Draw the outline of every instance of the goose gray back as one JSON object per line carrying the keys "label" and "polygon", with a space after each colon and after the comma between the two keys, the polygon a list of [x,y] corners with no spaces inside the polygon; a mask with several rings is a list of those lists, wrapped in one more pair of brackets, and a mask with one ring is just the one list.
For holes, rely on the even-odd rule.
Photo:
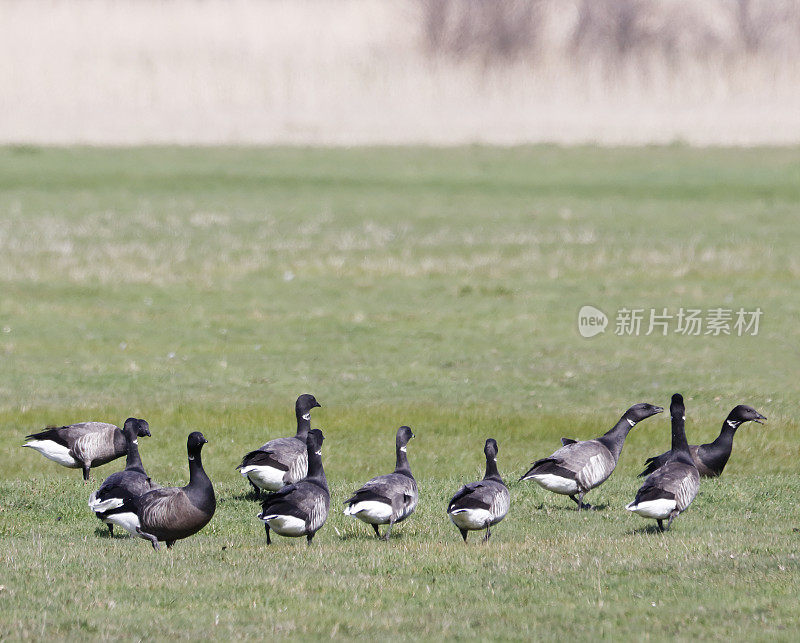
{"label": "goose gray back", "polygon": [[246,454],[237,468],[244,477],[248,479],[256,494],[260,494],[262,490],[277,491],[287,484],[299,481],[307,475],[308,467],[306,440],[310,427],[310,411],[321,406],[312,394],[302,394],[296,400],[295,409],[297,428],[295,436],[275,439]]}
{"label": "goose gray back", "polygon": [[201,453],[203,445],[208,442],[201,432],[192,432],[187,438],[187,448],[190,478],[187,486],[162,488],[150,491],[125,504],[134,507],[139,523],[134,529],[139,536],[150,541],[154,549],[159,549],[158,541],[166,541],[167,548],[171,548],[175,541],[191,536],[201,530],[211,519],[215,513],[216,501],[213,486],[203,467]]}
{"label": "goose gray back", "polygon": [[487,543],[491,534],[490,527],[500,522],[508,512],[510,505],[510,494],[498,471],[497,463],[498,445],[494,439],[490,438],[485,442],[484,452],[486,459],[486,467],[484,479],[464,485],[451,499],[446,510],[451,520],[459,530],[466,544],[469,530],[485,529],[486,533],[483,540]]}
{"label": "goose gray back", "polygon": [[330,497],[322,460],[322,447],[324,436],[320,430],[314,429],[308,432],[307,441],[308,473],[306,478],[295,483],[287,485],[277,492],[267,495],[262,504],[262,510],[258,517],[264,522],[267,542],[267,546],[271,544],[270,531],[289,537],[306,536],[307,544],[311,544],[315,534],[324,524],[328,516]]}
{"label": "goose gray back", "polygon": [[665,531],[663,520],[668,519],[666,530],[670,527],[673,520],[689,506],[696,496],[699,488],[699,474],[692,458],[685,433],[685,406],[681,394],[673,394],[670,410],[671,416],[671,425],[672,447],[666,463],[649,476],[638,491],[634,500],[626,506],[627,510],[647,518],[655,519],[660,531]]}
{"label": "goose gray back", "polygon": [[144,420],[136,418],[128,418],[123,425],[122,432],[126,440],[127,450],[126,466],[124,470],[112,474],[106,478],[98,490],[91,494],[88,503],[89,508],[95,513],[96,517],[106,524],[112,537],[114,525],[118,525],[135,535],[136,516],[127,508],[123,507],[126,500],[131,500],[157,487],[145,472],[138,449],[138,436],[150,436],[149,424]]}
{"label": "goose gray back", "polygon": [[116,425],[92,421],[57,427],[49,427],[42,431],[26,436],[27,442],[21,446],[34,449],[47,458],[65,467],[82,469],[84,481],[89,479],[90,469],[107,463],[126,454],[127,444],[121,430]]}
{"label": "goose gray back", "polygon": [[598,438],[584,441],[562,438],[563,446],[548,457],[535,461],[530,469],[519,480],[531,479],[547,490],[557,494],[568,495],[577,505],[578,510],[583,508],[590,509],[591,505],[583,503],[583,497],[587,492],[603,483],[613,472],[617,464],[625,439],[632,428],[639,422],[658,413],[662,412],[664,408],[641,402],[629,408],[611,430]]}
{"label": "goose gray back", "polygon": [[[723,423],[719,435],[713,442],[700,445],[689,445],[690,453],[701,477],[716,477],[721,475],[731,455],[734,437],[737,429],[743,424],[750,421],[762,424],[767,418],[748,405],[737,405],[728,415]],[[668,461],[671,451],[667,451],[659,455],[646,459],[645,468],[638,476],[642,477],[649,475]]]}
{"label": "goose gray back", "polygon": [[401,426],[396,433],[396,464],[394,472],[371,479],[344,502],[346,506],[344,513],[355,517],[372,526],[377,537],[381,538],[378,525],[385,524],[389,525],[383,537],[383,541],[389,539],[393,525],[403,521],[414,512],[418,502],[418,492],[416,482],[411,472],[407,456],[407,444],[415,436],[408,426]]}

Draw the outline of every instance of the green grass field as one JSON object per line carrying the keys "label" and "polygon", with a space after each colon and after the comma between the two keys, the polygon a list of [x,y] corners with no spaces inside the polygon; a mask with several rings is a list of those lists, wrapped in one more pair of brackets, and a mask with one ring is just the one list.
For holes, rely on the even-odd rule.
{"label": "green grass field", "polygon": [[[679,147],[612,150],[537,147],[512,149],[0,149],[0,638],[136,639],[266,637],[516,638],[797,639],[800,541],[798,399],[800,236],[800,153],[797,149],[695,150]],[[586,498],[601,510],[577,515],[570,500],[517,480],[530,461],[554,451],[561,436],[589,439],[609,429],[629,405],[643,400],[666,407],[673,391],[686,395],[689,441],[710,441],[733,405],[747,402],[769,417],[767,426],[744,425],[723,478],[703,482],[697,500],[666,535],[623,509],[638,489],[642,461],[669,445],[669,419],[662,414],[633,429],[614,477]],[[150,476],[163,484],[183,484],[187,477],[185,435],[200,429],[209,440],[203,458],[221,501],[209,527],[167,552],[126,537],[110,538],[85,505],[90,492],[124,461],[95,469],[92,483],[20,446],[25,435],[44,426],[93,419],[120,423],[130,415],[147,418],[154,436],[139,443]],[[293,399],[309,391],[324,405],[311,418],[326,434],[324,457],[334,511],[312,545],[279,537],[269,550],[244,482],[234,469],[243,453],[270,438],[294,433]],[[421,490],[420,507],[387,544],[373,540],[369,527],[341,515],[341,500],[364,480],[392,469],[394,431],[402,423],[415,429],[408,453]],[[474,533],[466,548],[443,510],[458,485],[482,476],[484,438],[498,439],[500,470],[510,483],[513,507],[486,547]],[[614,313],[621,308],[762,309],[758,336],[614,335]],[[611,317],[606,333],[586,340],[577,331],[577,312],[585,303],[599,307]]]}

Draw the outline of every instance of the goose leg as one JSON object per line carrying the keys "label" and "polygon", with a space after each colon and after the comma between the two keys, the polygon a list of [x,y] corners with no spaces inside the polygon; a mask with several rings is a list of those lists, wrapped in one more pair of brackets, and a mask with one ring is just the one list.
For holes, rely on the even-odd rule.
{"label": "goose leg", "polygon": [[248,478],[248,481],[251,486],[256,497],[256,498],[260,498],[261,496],[261,492],[260,488],[256,485]]}
{"label": "goose leg", "polygon": [[159,551],[159,546],[158,539],[154,535],[144,532],[140,528],[136,528],[137,533],[143,538],[148,539],[152,545],[154,550]]}
{"label": "goose leg", "polygon": [[270,532],[270,528],[268,523],[265,523],[265,529],[266,535],[267,545],[271,545]]}
{"label": "goose leg", "polygon": [[378,525],[373,523],[372,525],[371,525],[375,532],[377,538],[380,539],[381,537]]}
{"label": "goose leg", "polygon": [[674,512],[670,515],[666,528],[667,531],[670,528],[671,524],[675,517],[677,517],[678,513],[676,512]]}
{"label": "goose leg", "polygon": [[84,464],[83,463],[82,470],[83,478],[84,482],[89,481],[90,473],[90,465]]}
{"label": "goose leg", "polygon": [[581,490],[578,495],[577,499],[574,494],[569,496],[578,506],[577,509],[578,512],[582,509],[588,509],[586,510],[593,509],[591,505],[587,503],[583,503],[583,498],[586,492]]}
{"label": "goose leg", "polygon": [[111,537],[113,538],[113,524],[109,523],[107,523],[107,526]]}
{"label": "goose leg", "polygon": [[458,529],[460,530],[464,543],[466,543],[467,542],[468,530],[460,528]]}
{"label": "goose leg", "polygon": [[174,540],[168,540],[167,542],[166,540],[166,545],[167,549],[171,549],[172,547],[176,541]]}
{"label": "goose leg", "polygon": [[389,541],[391,531],[394,523],[393,521],[390,521],[388,528],[382,539],[385,541]]}
{"label": "goose leg", "polygon": [[486,528],[486,533],[482,541],[488,543],[491,534],[490,529],[490,524],[487,523]]}
{"label": "goose leg", "polygon": [[312,543],[312,540],[314,536],[314,533],[310,533],[306,535],[307,540],[307,544],[309,547]]}
{"label": "goose leg", "polygon": [[657,519],[657,523],[659,531],[663,533],[664,531],[663,520],[661,519]]}

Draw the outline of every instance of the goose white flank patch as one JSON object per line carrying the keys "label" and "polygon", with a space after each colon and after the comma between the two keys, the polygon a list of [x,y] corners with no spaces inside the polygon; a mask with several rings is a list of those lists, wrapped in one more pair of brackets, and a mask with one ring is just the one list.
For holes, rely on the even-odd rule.
{"label": "goose white flank patch", "polygon": [[469,483],[461,488],[451,499],[448,505],[447,512],[451,520],[459,530],[465,543],[470,530],[487,530],[483,541],[488,542],[491,534],[490,528],[504,518],[510,508],[510,494],[498,471],[497,462],[498,447],[495,439],[489,438],[485,442],[484,451],[486,459],[486,468],[484,477],[481,481]]}
{"label": "goose white flank patch", "polygon": [[[723,423],[718,437],[711,443],[699,445],[689,445],[690,454],[701,477],[716,477],[721,475],[731,455],[734,437],[737,429],[746,422],[755,422],[760,424],[767,418],[756,411],[753,407],[745,405],[737,405],[728,415]],[[643,477],[651,474],[669,460],[672,452],[668,451],[659,455],[646,459],[645,468],[638,476]]]}
{"label": "goose white flank patch", "polygon": [[[672,446],[668,460],[647,478],[637,493],[634,501],[627,505],[626,509],[643,517],[657,520],[658,529],[662,532],[670,528],[672,521],[690,505],[696,496],[699,488],[699,473],[692,459],[685,433],[685,406],[681,394],[674,394],[672,398],[670,409],[671,421]],[[665,529],[663,523],[664,519],[669,519]]]}
{"label": "goose white flank patch", "polygon": [[626,438],[631,429],[639,422],[658,413],[664,409],[647,403],[641,403],[630,407],[612,429],[599,438],[584,441],[562,438],[562,447],[548,457],[535,461],[527,473],[522,476],[519,480],[533,480],[546,489],[554,493],[569,496],[577,505],[578,510],[583,508],[590,509],[591,505],[583,503],[583,497],[590,490],[600,485],[611,476],[616,466]]}
{"label": "goose white flank patch", "polygon": [[373,478],[343,502],[346,506],[344,513],[355,517],[372,526],[377,537],[381,539],[379,525],[388,523],[388,528],[382,538],[388,541],[394,524],[401,522],[413,513],[417,505],[418,495],[416,482],[411,472],[407,456],[407,444],[415,436],[408,426],[401,426],[396,433],[396,466],[393,473]]}
{"label": "goose white flank patch", "polygon": [[262,510],[258,517],[264,522],[267,544],[271,544],[270,531],[286,537],[297,537],[306,536],[307,544],[311,545],[314,536],[327,520],[330,502],[330,496],[322,462],[322,446],[324,439],[322,432],[317,429],[308,431],[307,445],[308,475],[302,480],[285,486],[278,491],[267,495],[262,504]]}
{"label": "goose white flank patch", "polygon": [[187,439],[187,447],[190,481],[185,487],[172,487],[155,489],[125,502],[123,508],[132,511],[137,516],[139,524],[135,528],[137,535],[150,541],[154,549],[159,550],[159,541],[166,542],[167,548],[171,548],[177,540],[186,538],[200,531],[213,517],[216,507],[216,501],[213,486],[203,467],[201,453],[203,445],[208,442],[201,432],[192,432]]}
{"label": "goose white flank patch", "polygon": [[50,427],[40,432],[28,435],[27,441],[23,446],[37,451],[47,458],[65,467],[82,469],[84,480],[88,480],[91,468],[100,466],[126,454],[127,444],[122,432],[116,425],[99,422],[83,422],[59,427]]}
{"label": "goose white flank patch", "polygon": [[303,394],[296,399],[295,410],[297,425],[296,435],[292,437],[275,439],[248,453],[244,456],[238,468],[242,476],[246,477],[257,494],[263,490],[276,491],[287,485],[298,481],[307,476],[308,466],[306,440],[310,426],[310,413],[313,408],[321,407],[313,395]]}
{"label": "goose white flank patch", "polygon": [[126,440],[127,450],[126,466],[124,470],[113,474],[106,478],[98,490],[91,494],[88,504],[97,517],[107,525],[112,537],[114,525],[122,527],[135,536],[138,523],[131,520],[130,508],[125,508],[125,501],[130,500],[158,487],[145,472],[138,449],[138,436],[150,436],[149,425],[144,419],[128,418],[123,426],[122,433]]}

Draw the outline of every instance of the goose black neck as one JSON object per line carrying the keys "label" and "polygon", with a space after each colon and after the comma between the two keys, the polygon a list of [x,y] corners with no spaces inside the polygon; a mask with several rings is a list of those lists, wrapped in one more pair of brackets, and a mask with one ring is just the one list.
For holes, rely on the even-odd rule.
{"label": "goose black neck", "polygon": [[624,414],[614,427],[597,440],[608,448],[615,460],[618,461],[626,438],[633,426],[628,420]]}
{"label": "goose black neck", "polygon": [[322,462],[321,454],[309,446],[308,451],[308,471],[306,479],[319,483],[325,488],[327,489],[327,483]]}
{"label": "goose black neck", "polygon": [[719,436],[715,441],[715,443],[732,443],[733,438],[738,428],[741,424],[741,421],[737,419],[731,413],[723,423]]}
{"label": "goose black neck", "polygon": [[126,438],[127,444],[126,470],[130,470],[135,469],[144,472],[142,463],[138,449],[137,438],[135,437],[131,439]]}
{"label": "goose black neck", "polygon": [[299,411],[296,413],[297,421],[297,432],[295,437],[306,443],[308,432],[311,427],[310,421],[310,417],[309,413],[303,414]]}
{"label": "goose black neck", "polygon": [[673,415],[671,420],[672,424],[672,451],[676,453],[685,453],[686,455],[690,455],[689,447],[685,432],[685,417],[681,414]]}
{"label": "goose black neck", "polygon": [[189,451],[189,468],[190,478],[188,488],[211,486],[211,482],[204,470],[202,463],[201,451],[198,449],[195,451]]}
{"label": "goose black neck", "polygon": [[496,479],[502,481],[501,477],[499,473],[495,456],[486,455],[486,467],[484,479]]}
{"label": "goose black neck", "polygon": [[406,451],[406,446],[402,445],[398,442],[396,446],[396,462],[395,473],[403,473],[410,476],[411,473]]}

